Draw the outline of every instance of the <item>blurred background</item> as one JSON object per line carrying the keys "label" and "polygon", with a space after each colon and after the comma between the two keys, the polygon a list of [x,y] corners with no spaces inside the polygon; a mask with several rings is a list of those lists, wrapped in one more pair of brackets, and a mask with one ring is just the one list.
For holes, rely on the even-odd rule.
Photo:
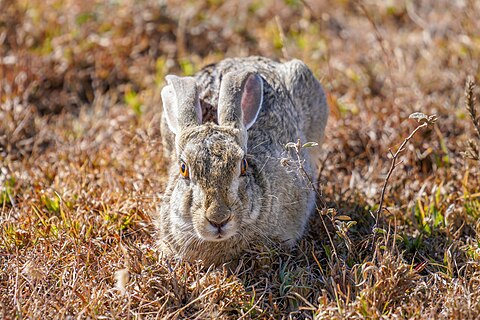
{"label": "blurred background", "polygon": [[[400,100],[387,99],[403,109],[450,104],[456,106],[461,93],[444,102],[439,101],[438,95],[456,86],[463,87],[463,79],[466,73],[474,73],[478,68],[478,21],[474,18],[478,11],[478,2],[465,0],[385,1],[307,1],[295,0],[257,1],[253,0],[237,1],[91,1],[48,0],[44,1],[2,0],[0,24],[2,100],[20,92],[42,112],[58,113],[63,109],[92,103],[96,95],[117,92],[119,101],[129,92],[134,94],[162,84],[165,73],[192,74],[204,65],[231,56],[262,55],[279,59],[300,58],[309,64],[330,92],[346,101],[347,107],[365,108],[364,95],[370,98],[396,96]],[[411,96],[410,100],[402,101],[404,95]]]}

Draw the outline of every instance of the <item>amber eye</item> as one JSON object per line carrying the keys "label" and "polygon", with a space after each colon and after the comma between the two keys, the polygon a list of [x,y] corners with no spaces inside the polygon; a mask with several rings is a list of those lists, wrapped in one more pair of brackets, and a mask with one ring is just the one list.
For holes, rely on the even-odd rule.
{"label": "amber eye", "polygon": [[183,177],[188,178],[189,178],[189,171],[187,165],[182,161],[180,164],[179,170],[180,168],[180,173],[181,173]]}
{"label": "amber eye", "polygon": [[245,175],[246,173],[246,171],[248,167],[248,163],[246,159],[247,158],[243,158],[241,164],[241,175]]}

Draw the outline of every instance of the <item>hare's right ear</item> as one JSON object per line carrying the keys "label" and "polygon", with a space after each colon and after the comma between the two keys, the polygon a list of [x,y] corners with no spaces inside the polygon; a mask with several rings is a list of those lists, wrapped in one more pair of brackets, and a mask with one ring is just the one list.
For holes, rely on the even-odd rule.
{"label": "hare's right ear", "polygon": [[228,73],[223,77],[220,88],[219,100],[217,113],[219,124],[224,125],[230,125],[240,129],[241,128],[249,129],[254,124],[259,113],[263,102],[263,83],[262,79],[257,73],[250,71],[245,71],[241,72],[232,72]]}
{"label": "hare's right ear", "polygon": [[196,126],[202,123],[202,114],[199,102],[197,88],[194,77],[179,77],[172,75],[166,76],[167,85],[162,89],[161,94],[163,105],[164,114],[166,118],[168,126],[172,132],[176,135],[182,130],[187,127]]}

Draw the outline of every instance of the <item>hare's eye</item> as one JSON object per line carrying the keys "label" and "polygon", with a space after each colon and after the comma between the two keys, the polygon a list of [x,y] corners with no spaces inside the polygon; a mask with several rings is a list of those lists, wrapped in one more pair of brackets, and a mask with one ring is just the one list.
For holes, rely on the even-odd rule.
{"label": "hare's eye", "polygon": [[247,158],[243,158],[241,164],[241,175],[245,175],[246,173],[246,171],[248,167],[248,163],[246,159]]}
{"label": "hare's eye", "polygon": [[181,173],[183,177],[188,178],[189,178],[189,171],[187,165],[182,161],[180,164],[179,170],[180,168],[180,173]]}

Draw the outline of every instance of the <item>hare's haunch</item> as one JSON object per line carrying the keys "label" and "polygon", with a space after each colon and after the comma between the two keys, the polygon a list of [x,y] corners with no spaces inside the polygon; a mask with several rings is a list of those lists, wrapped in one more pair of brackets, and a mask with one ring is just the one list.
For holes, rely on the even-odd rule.
{"label": "hare's haunch", "polygon": [[[314,206],[315,195],[309,183],[298,169],[281,165],[280,160],[286,156],[285,144],[299,140],[303,142],[313,141],[321,144],[328,116],[328,109],[322,87],[306,65],[298,60],[281,63],[260,57],[225,59],[217,64],[207,66],[193,77],[166,76],[167,84],[161,92],[163,102],[162,135],[165,154],[171,158],[169,181],[160,206],[157,224],[161,250],[168,255],[173,255],[190,260],[202,260],[207,264],[219,264],[233,259],[252,244],[258,242],[292,245],[302,236],[309,216]],[[305,160],[303,167],[310,178],[315,178],[317,156],[315,148],[301,149],[301,157]]]}

